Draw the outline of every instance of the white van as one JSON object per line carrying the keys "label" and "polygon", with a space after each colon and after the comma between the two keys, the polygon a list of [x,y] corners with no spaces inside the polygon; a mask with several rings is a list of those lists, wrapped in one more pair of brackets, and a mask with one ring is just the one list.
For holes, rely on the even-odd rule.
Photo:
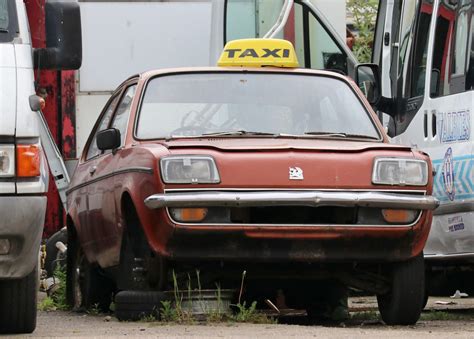
{"label": "white van", "polygon": [[431,156],[436,174],[434,181],[434,195],[442,203],[435,213],[430,234],[424,253],[429,265],[468,264],[474,263],[474,160],[473,156],[474,100],[474,2],[470,0],[401,0],[397,1],[380,1],[380,5],[374,49],[373,61],[381,66],[382,94],[385,98],[379,107],[388,122],[388,131],[394,142],[411,145],[425,151]]}
{"label": "white van", "polygon": [[81,63],[81,39],[75,36],[73,42],[70,38],[71,33],[80,28],[80,16],[78,4],[71,2],[55,2],[46,4],[47,49],[32,50],[25,5],[22,0],[0,0],[0,333],[32,332],[36,325],[37,262],[46,206],[46,195],[49,172],[39,136],[39,121],[37,113],[32,109],[38,109],[39,98],[35,96],[34,77],[34,63],[44,69],[77,69]]}

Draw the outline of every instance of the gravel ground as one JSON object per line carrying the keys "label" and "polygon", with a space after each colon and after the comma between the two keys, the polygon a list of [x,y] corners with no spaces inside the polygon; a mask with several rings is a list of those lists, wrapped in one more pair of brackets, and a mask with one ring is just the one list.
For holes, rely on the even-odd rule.
{"label": "gravel ground", "polygon": [[[454,300],[455,305],[439,305],[438,301],[445,302],[454,301],[448,298],[430,298],[428,306],[429,311],[424,312],[422,319],[416,326],[404,327],[390,327],[382,324],[374,311],[376,306],[374,298],[356,298],[351,300],[351,310],[368,311],[366,320],[354,320],[347,324],[333,327],[282,324],[274,325],[234,324],[236,323],[186,325],[171,325],[158,322],[118,322],[114,317],[98,316],[68,312],[55,311],[49,312],[39,311],[37,330],[30,336],[39,337],[112,337],[127,336],[179,338],[186,337],[218,338],[225,337],[261,337],[284,338],[292,337],[343,338],[365,338],[369,337],[380,338],[450,338],[454,337],[465,338],[474,338],[474,298]],[[291,322],[302,322],[295,318]],[[441,310],[441,313],[435,313],[434,310]]]}

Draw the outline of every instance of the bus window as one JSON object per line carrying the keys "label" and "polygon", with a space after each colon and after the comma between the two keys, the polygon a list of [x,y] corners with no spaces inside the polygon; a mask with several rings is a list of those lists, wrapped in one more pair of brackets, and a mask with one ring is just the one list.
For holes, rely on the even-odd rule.
{"label": "bus window", "polygon": [[469,32],[472,13],[472,4],[471,0],[461,0],[453,3],[444,1],[439,4],[435,35],[436,37],[433,51],[433,55],[431,93],[432,97],[444,96],[465,91],[466,85],[467,61],[469,38]]}

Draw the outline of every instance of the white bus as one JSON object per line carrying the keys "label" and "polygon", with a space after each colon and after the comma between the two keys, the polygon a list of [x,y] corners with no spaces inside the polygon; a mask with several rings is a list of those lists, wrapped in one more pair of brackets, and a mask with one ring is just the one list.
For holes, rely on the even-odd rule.
{"label": "white bus", "polygon": [[431,231],[424,252],[425,258],[430,266],[467,265],[474,262],[474,202],[473,137],[471,132],[474,126],[472,116],[474,108],[474,44],[474,0],[403,0],[387,1],[381,0],[380,4],[374,48],[373,61],[380,66],[383,98],[378,108],[385,113],[383,117],[387,125],[388,131],[394,142],[414,146],[426,152],[431,156],[435,171],[434,194],[442,203],[435,211]]}

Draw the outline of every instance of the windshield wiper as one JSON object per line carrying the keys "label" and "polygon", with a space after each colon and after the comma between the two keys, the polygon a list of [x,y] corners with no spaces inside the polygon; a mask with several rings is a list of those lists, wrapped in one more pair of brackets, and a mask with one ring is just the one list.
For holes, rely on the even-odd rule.
{"label": "windshield wiper", "polygon": [[375,140],[380,140],[378,139],[380,138],[367,135],[352,134],[348,133],[328,132],[316,132],[309,131],[311,132],[306,132],[303,134],[307,135],[324,137],[333,138],[331,137],[348,138],[357,138]]}
{"label": "windshield wiper", "polygon": [[9,30],[8,29],[0,28],[0,33],[9,33]]}
{"label": "windshield wiper", "polygon": [[237,131],[233,131],[215,132],[202,134],[201,136],[208,137],[213,137],[232,136],[274,136],[274,137],[278,136],[277,134],[265,132],[259,132],[251,131],[239,130]]}

